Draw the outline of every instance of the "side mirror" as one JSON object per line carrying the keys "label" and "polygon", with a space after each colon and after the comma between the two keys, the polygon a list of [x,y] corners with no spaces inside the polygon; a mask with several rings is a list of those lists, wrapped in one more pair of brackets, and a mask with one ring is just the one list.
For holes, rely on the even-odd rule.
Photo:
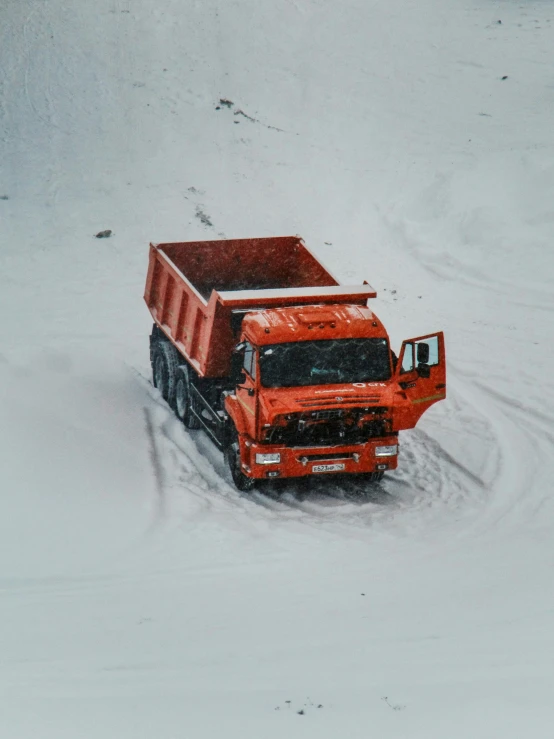
{"label": "side mirror", "polygon": [[429,360],[429,344],[421,342],[423,343],[418,343],[417,348],[417,363],[418,365],[422,364],[427,365]]}

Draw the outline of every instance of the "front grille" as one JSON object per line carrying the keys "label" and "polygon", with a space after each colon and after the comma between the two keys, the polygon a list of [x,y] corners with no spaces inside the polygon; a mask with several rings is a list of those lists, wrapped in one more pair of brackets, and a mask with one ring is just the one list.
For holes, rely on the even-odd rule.
{"label": "front grille", "polygon": [[316,420],[329,420],[339,418],[343,415],[343,410],[320,410],[311,412],[310,417]]}
{"label": "front grille", "polygon": [[329,409],[286,415],[286,425],[277,425],[267,430],[264,442],[274,444],[283,444],[296,447],[311,446],[332,446],[363,443],[372,438],[385,436],[392,431],[392,424],[391,419],[386,417],[388,408],[373,408],[368,412],[364,408],[346,409]]}

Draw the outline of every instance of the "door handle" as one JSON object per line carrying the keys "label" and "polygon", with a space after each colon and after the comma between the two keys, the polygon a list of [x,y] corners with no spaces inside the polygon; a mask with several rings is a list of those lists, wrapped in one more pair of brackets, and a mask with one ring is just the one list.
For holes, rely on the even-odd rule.
{"label": "door handle", "polygon": [[446,384],[444,383],[440,383],[436,385],[436,389],[442,389],[446,387]]}

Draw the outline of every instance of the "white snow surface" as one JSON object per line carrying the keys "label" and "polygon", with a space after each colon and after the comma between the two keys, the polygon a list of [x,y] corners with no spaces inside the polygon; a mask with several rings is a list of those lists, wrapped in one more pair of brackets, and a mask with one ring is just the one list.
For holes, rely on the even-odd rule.
{"label": "white snow surface", "polygon": [[[0,419],[0,736],[9,739],[405,738],[432,739],[544,739],[554,736],[554,390],[552,386],[554,186],[554,10],[548,1],[404,0],[164,0],[4,0],[0,9],[0,197],[1,268]],[[449,396],[401,438],[400,468],[375,487],[321,480],[248,496],[234,490],[220,455],[199,432],[186,432],[151,386],[148,353],[149,316],[142,300],[149,242],[297,234],[345,284],[370,280],[379,293],[372,305],[398,347],[402,339],[444,329],[447,342]],[[98,241],[93,234],[109,227],[112,237]]]}

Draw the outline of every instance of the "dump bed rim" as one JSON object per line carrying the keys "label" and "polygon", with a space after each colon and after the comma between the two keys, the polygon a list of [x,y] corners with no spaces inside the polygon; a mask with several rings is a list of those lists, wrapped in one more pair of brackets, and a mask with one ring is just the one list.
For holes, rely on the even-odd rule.
{"label": "dump bed rim", "polygon": [[296,304],[300,301],[308,304],[316,302],[336,302],[347,303],[353,300],[361,300],[375,298],[378,293],[368,284],[362,285],[343,285],[289,288],[233,291],[217,291],[218,301],[225,307],[245,307],[258,305],[266,307],[287,306]]}

